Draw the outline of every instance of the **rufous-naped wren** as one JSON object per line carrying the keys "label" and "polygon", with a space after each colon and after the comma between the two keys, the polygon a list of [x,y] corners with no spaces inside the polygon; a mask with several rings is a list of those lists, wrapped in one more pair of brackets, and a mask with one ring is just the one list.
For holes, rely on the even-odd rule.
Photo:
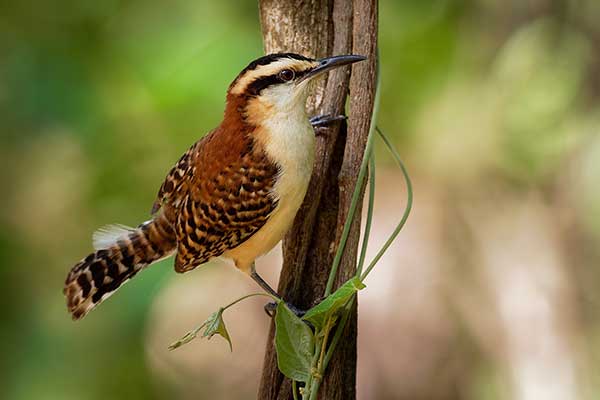
{"label": "rufous-naped wren", "polygon": [[76,264],[67,275],[64,291],[69,312],[75,320],[80,319],[145,267],[175,253],[174,267],[177,272],[187,272],[219,255],[232,260],[238,269],[248,274],[267,291],[277,295],[255,271],[255,259],[273,248],[282,238],[292,223],[305,195],[313,167],[315,134],[305,109],[310,83],[316,77],[334,68],[363,60],[363,56],[347,55],[331,57],[318,60],[292,53],[279,53],[261,57],[244,68],[228,88],[224,117],[220,125],[194,144],[172,168],[161,186],[152,209],[152,218],[135,228],[118,225],[107,226],[94,233],[93,240],[95,251]]}

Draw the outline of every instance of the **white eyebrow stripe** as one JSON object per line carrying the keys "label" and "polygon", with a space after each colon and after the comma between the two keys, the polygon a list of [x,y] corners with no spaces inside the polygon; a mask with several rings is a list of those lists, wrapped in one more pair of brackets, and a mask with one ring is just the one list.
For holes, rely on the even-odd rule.
{"label": "white eyebrow stripe", "polygon": [[259,78],[272,75],[286,68],[301,70],[307,69],[313,67],[316,63],[309,61],[299,60],[288,58],[283,58],[266,65],[259,65],[256,69],[248,71],[238,79],[234,86],[229,90],[233,94],[242,94],[252,82]]}

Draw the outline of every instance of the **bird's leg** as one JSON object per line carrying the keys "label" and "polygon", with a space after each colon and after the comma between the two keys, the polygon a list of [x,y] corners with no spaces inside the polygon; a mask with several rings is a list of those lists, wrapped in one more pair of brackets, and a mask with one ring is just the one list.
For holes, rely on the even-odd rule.
{"label": "bird's leg", "polygon": [[309,120],[311,124],[315,130],[316,134],[318,135],[322,133],[322,129],[318,128],[324,128],[328,126],[337,121],[342,121],[348,118],[344,115],[337,115],[337,116],[330,114],[324,114],[320,115],[317,115],[310,118]]}
{"label": "bird's leg", "polygon": [[[253,262],[251,267],[251,271],[250,275],[253,280],[262,288],[268,293],[281,301],[284,301],[280,295],[258,274],[255,267],[255,263]],[[277,304],[274,301],[265,305],[264,309],[267,314],[273,318]],[[288,302],[284,302],[290,310],[299,317],[303,316],[305,313],[305,311],[300,310]]]}
{"label": "bird's leg", "polygon": [[277,292],[257,273],[254,262],[251,267],[251,271],[250,275],[252,279],[268,293],[281,300],[281,298]]}

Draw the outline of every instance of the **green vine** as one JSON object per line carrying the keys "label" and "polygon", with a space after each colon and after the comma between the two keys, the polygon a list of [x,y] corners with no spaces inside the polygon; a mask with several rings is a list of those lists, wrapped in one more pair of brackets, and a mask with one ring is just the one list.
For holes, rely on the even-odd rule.
{"label": "green vine", "polygon": [[[330,271],[323,300],[311,309],[301,318],[292,312],[283,302],[267,293],[253,293],[240,298],[214,312],[203,324],[188,333],[168,348],[175,349],[189,342],[198,336],[199,332],[204,328],[203,337],[210,338],[217,333],[228,341],[231,349],[231,341],[223,319],[223,312],[244,299],[261,295],[273,298],[277,303],[275,319],[276,330],[275,343],[279,371],[292,380],[292,393],[294,400],[298,400],[300,395],[303,400],[316,400],[318,391],[328,365],[339,342],[355,303],[357,292],[365,288],[364,281],[395,239],[405,224],[412,208],[413,194],[411,181],[407,171],[398,154],[387,137],[375,124],[379,103],[379,77],[378,80],[372,118],[364,154],[337,250]],[[406,183],[407,191],[407,202],[402,218],[374,258],[363,271],[373,216],[375,192],[375,164],[373,148],[373,138],[376,131],[400,168]],[[365,227],[355,276],[343,284],[332,294],[332,290],[359,201],[368,170],[369,194]],[[299,381],[305,386],[298,386]]]}
{"label": "green vine", "polygon": [[[413,194],[411,181],[406,169],[396,151],[389,140],[378,127],[376,128],[378,133],[393,156],[399,167],[402,171],[407,187],[407,204],[402,217],[390,236],[362,275],[361,276],[360,261],[357,270],[357,274],[354,279],[358,279],[361,283],[366,278],[376,264],[384,254],[405,224],[412,208]],[[340,339],[355,301],[357,295],[353,294],[347,301],[342,310],[340,321],[335,330],[333,338],[322,363],[320,373],[323,374],[327,366]],[[370,230],[370,221],[372,217],[373,210],[372,205],[374,198],[374,164],[369,178],[373,179],[370,188],[369,205],[367,217],[367,223],[365,227],[366,232],[368,225]],[[315,400],[319,385],[317,381],[311,389],[311,396],[308,400]],[[361,248],[360,260],[364,260],[366,253],[366,246],[364,242],[367,238],[365,235]]]}
{"label": "green vine", "polygon": [[[284,303],[268,293],[254,293],[243,296],[216,311],[202,324],[171,345],[170,349],[178,348],[196,338],[201,330],[206,329],[201,336],[209,338],[217,333],[231,343],[223,318],[223,312],[241,301],[254,296],[266,296],[274,299],[277,303],[275,322],[276,327],[275,342],[279,370],[292,381],[293,399],[298,400],[300,395],[303,400],[316,400],[318,391],[328,365],[343,333],[356,299],[357,292],[365,288],[364,281],[404,226],[412,209],[413,195],[412,185],[409,175],[398,154],[384,133],[377,126],[375,130],[391,153],[403,174],[407,189],[407,203],[401,219],[384,244],[364,271],[362,270],[365,263],[367,246],[373,217],[375,190],[375,166],[370,136],[361,169],[365,171],[359,175],[353,194],[359,193],[368,167],[369,179],[369,191],[366,224],[355,276],[346,282],[334,292],[329,294],[318,304],[306,312],[302,319],[295,315]],[[350,222],[357,208],[359,198],[353,195],[350,208],[338,249],[334,258],[338,266],[349,231]],[[337,269],[333,263],[329,279],[333,283]],[[304,386],[299,387],[298,382],[303,382]]]}

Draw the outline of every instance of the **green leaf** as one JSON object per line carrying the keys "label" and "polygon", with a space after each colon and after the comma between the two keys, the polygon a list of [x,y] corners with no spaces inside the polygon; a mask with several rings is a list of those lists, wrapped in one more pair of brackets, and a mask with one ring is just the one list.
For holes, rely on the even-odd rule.
{"label": "green leaf", "polygon": [[279,370],[287,377],[296,381],[307,382],[310,376],[311,370],[311,362],[315,344],[313,334],[310,328],[287,307],[284,302],[279,302],[276,311],[275,322],[276,326],[275,341],[277,356]]}
{"label": "green leaf", "polygon": [[197,327],[191,331],[175,342],[169,345],[168,349],[170,350],[174,350],[190,342],[196,338],[199,331],[206,325],[206,320],[203,324]]}
{"label": "green leaf", "polygon": [[310,322],[319,332],[322,329],[328,317],[335,314],[338,310],[344,306],[348,300],[350,298],[358,291],[364,288],[365,286],[358,277],[354,277],[345,283],[333,293],[327,297],[317,305],[309,310],[304,316],[303,319]]}
{"label": "green leaf", "polygon": [[194,340],[202,328],[206,327],[201,337],[206,337],[209,339],[216,334],[220,335],[228,341],[230,346],[230,350],[232,351],[232,343],[224,322],[222,315],[225,308],[220,308],[219,310],[211,314],[203,323],[203,324],[189,332],[180,339],[169,346],[169,350],[173,350]]}
{"label": "green leaf", "polygon": [[232,343],[229,334],[227,330],[222,316],[224,310],[225,309],[221,308],[212,314],[206,321],[206,328],[201,337],[207,337],[209,339],[216,334],[221,336],[228,341],[231,352],[232,350]]}

